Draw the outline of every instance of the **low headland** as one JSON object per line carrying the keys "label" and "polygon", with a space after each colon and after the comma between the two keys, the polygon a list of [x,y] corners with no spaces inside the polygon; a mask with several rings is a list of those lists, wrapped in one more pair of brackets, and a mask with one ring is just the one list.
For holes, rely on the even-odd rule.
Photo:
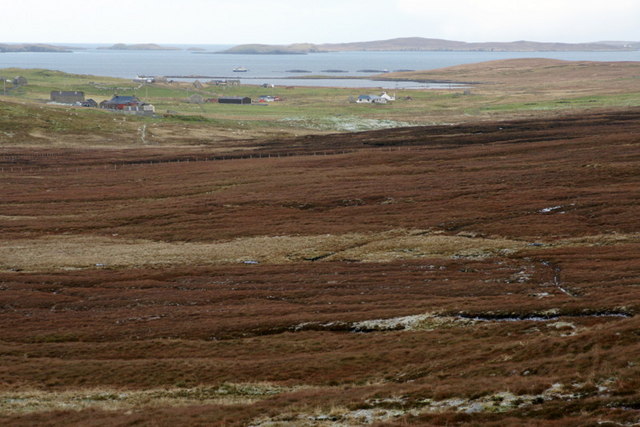
{"label": "low headland", "polygon": [[66,47],[64,46],[58,46],[47,44],[42,44],[38,43],[34,44],[27,43],[15,44],[10,44],[0,43],[0,53],[32,52],[43,52],[64,53],[68,53],[77,48]]}
{"label": "low headland", "polygon": [[218,53],[235,54],[301,54],[331,52],[358,51],[469,51],[492,52],[555,52],[588,51],[600,52],[607,51],[627,51],[640,49],[640,42],[607,42],[585,43],[567,43],[523,41],[505,42],[467,42],[417,37],[397,38],[386,40],[346,43],[331,43],[323,44],[301,43],[286,45],[246,44],[236,46]]}

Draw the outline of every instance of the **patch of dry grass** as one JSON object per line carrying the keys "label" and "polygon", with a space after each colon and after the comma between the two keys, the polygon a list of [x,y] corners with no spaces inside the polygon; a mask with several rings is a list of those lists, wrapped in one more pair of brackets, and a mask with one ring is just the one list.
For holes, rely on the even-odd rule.
{"label": "patch of dry grass", "polygon": [[406,259],[448,257],[455,255],[483,257],[506,251],[512,252],[525,247],[525,243],[506,239],[472,238],[434,234],[417,230],[405,230],[400,229],[377,233],[351,233],[340,235],[290,236],[262,236],[210,243],[180,242],[156,242],[150,240],[92,236],[66,235],[49,236],[36,239],[5,241],[0,248],[0,265],[5,269],[35,270],[104,267],[128,267],[195,264],[201,265],[252,262],[275,264],[317,260],[347,260],[354,259],[367,262],[386,262]]}
{"label": "patch of dry grass", "polygon": [[40,390],[5,392],[0,393],[0,414],[15,414],[61,410],[68,410],[79,411],[89,409],[96,409],[108,411],[123,411],[144,408],[160,408],[195,405],[249,405],[259,400],[271,397],[290,389],[265,383],[246,384],[232,384],[226,383],[219,386],[187,388],[175,388],[136,390],[123,390],[102,388],[88,389],[77,389],[52,392]]}
{"label": "patch of dry grass", "polygon": [[[193,242],[161,242],[143,239],[79,235],[56,235],[37,238],[5,241],[0,247],[0,269],[24,270],[31,271],[77,269],[101,267],[118,268],[181,265],[202,265],[246,263],[281,264],[311,261],[337,261],[352,260],[381,263],[415,259],[459,257],[473,259],[509,255],[529,247],[527,242],[503,238],[470,237],[463,235],[448,235],[437,232],[418,230],[397,229],[384,232],[333,234],[302,236],[273,236],[245,237],[209,243]],[[597,235],[559,240],[544,246],[549,247],[598,246],[639,242],[640,236],[636,233],[617,233],[608,235]]]}

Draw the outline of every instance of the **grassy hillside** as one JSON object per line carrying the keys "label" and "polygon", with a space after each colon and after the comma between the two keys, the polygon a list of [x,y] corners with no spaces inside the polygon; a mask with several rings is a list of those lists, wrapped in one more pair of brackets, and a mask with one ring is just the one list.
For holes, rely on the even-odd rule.
{"label": "grassy hillside", "polygon": [[[138,127],[138,121],[119,117],[116,121],[112,115],[89,109],[72,109],[65,107],[54,107],[39,105],[22,101],[6,101],[0,98],[0,145],[20,145],[24,144],[33,145],[71,145],[90,144],[103,140],[116,141],[120,138],[135,132]],[[69,139],[76,139],[75,143]]]}
{"label": "grassy hillside", "polygon": [[[574,62],[538,59],[523,59],[488,62],[421,72],[382,74],[379,79],[467,82],[469,87],[438,90],[391,90],[398,100],[386,105],[365,105],[349,102],[361,94],[381,94],[381,89],[362,89],[303,87],[285,87],[267,88],[249,85],[224,87],[206,84],[197,90],[191,83],[165,83],[143,84],[121,79],[69,74],[55,71],[10,69],[0,70],[0,75],[10,76],[23,75],[28,79],[29,85],[16,88],[9,86],[7,97],[0,97],[6,115],[1,119],[7,124],[0,141],[17,144],[27,141],[26,135],[40,135],[52,130],[45,138],[58,139],[57,143],[75,144],[78,140],[57,138],[64,133],[89,135],[102,140],[101,144],[128,144],[138,138],[101,138],[111,130],[134,133],[146,122],[149,139],[155,144],[218,144],[224,141],[254,138],[269,139],[286,136],[346,131],[358,131],[403,126],[460,123],[475,120],[489,120],[551,115],[589,109],[640,106],[640,68],[637,63],[608,63]],[[159,117],[152,119],[140,119],[74,107],[52,107],[45,104],[52,90],[80,90],[98,102],[111,98],[114,94],[135,95],[155,106]],[[214,103],[194,104],[187,101],[194,93],[206,99],[224,96],[248,96],[255,100],[262,95],[279,96],[282,101],[259,105],[226,105]],[[40,117],[51,115],[51,121],[37,119],[33,123],[25,118],[29,108],[36,108]],[[22,123],[23,127],[16,130],[16,123]]]}

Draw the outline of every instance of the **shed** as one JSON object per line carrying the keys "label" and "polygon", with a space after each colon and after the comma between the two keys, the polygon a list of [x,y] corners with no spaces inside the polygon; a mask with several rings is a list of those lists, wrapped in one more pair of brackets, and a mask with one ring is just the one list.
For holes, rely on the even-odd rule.
{"label": "shed", "polygon": [[81,106],[84,107],[96,108],[98,107],[98,103],[93,99],[89,99],[81,103]]}
{"label": "shed", "polygon": [[218,99],[218,103],[225,104],[251,104],[251,98],[247,97],[233,97],[227,96],[229,97],[221,97]]}
{"label": "shed", "polygon": [[13,80],[13,85],[16,86],[23,86],[28,84],[28,83],[27,79],[23,76],[16,76]]}

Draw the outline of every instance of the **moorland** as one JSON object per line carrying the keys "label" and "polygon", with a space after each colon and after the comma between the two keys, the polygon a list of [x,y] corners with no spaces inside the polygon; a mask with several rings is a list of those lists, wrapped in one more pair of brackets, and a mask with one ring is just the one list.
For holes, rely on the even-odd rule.
{"label": "moorland", "polygon": [[[1,70],[1,74],[24,74],[29,82],[0,98],[0,175],[3,184],[0,205],[0,421],[6,425],[201,425],[305,426],[357,425],[632,425],[640,422],[640,305],[640,233],[640,81],[637,63],[593,63],[514,59],[383,78],[467,81],[471,90],[398,91],[396,102],[386,105],[360,105],[349,102],[352,90],[333,88],[273,88],[284,100],[264,106],[185,103],[188,94],[254,96],[266,89],[248,86],[196,88],[187,83],[135,84],[127,81],[38,70]],[[114,92],[135,93],[156,105],[158,117],[132,117],[88,108],[44,105],[48,92],[63,86],[106,100]],[[367,124],[372,130],[341,128],[345,124]]]}

